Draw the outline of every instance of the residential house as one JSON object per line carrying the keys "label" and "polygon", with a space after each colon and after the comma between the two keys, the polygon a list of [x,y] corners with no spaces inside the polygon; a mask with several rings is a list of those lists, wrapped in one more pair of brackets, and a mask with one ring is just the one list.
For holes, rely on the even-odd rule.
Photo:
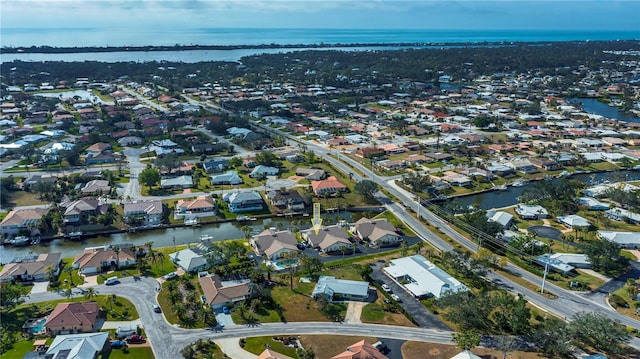
{"label": "residential house", "polygon": [[625,221],[629,223],[640,223],[640,214],[621,208],[616,207],[605,211],[605,215],[609,218],[619,221]]}
{"label": "residential house", "polygon": [[402,241],[402,237],[397,233],[394,225],[384,219],[369,219],[363,217],[354,224],[351,231],[358,235],[362,240],[369,241],[372,245],[381,247],[394,245],[398,244]]}
{"label": "residential house", "polygon": [[630,232],[614,231],[598,230],[597,233],[598,237],[603,240],[607,240],[616,243],[619,247],[624,248],[629,248],[636,249],[640,248],[640,232]]}
{"label": "residential house", "polygon": [[163,179],[161,179],[161,188],[166,189],[187,189],[193,187],[193,180],[192,176],[188,175],[183,175],[181,176]]}
{"label": "residential house", "polygon": [[590,268],[591,264],[589,258],[586,254],[570,253],[554,253],[550,255],[548,253],[538,256],[535,260],[536,263],[542,266],[563,274],[568,274],[576,268]]}
{"label": "residential house", "polygon": [[136,255],[134,251],[128,248],[121,248],[116,250],[106,247],[97,247],[93,248],[87,248],[81,253],[75,256],[73,264],[73,268],[78,269],[79,273],[86,275],[96,274],[112,270],[120,269],[135,265],[136,263]]}
{"label": "residential house", "polygon": [[85,154],[87,158],[92,157],[94,157],[101,154],[109,152],[112,150],[112,146],[110,144],[106,143],[99,142],[94,144],[90,146],[85,150]]}
{"label": "residential house", "polygon": [[296,170],[296,176],[301,176],[308,180],[316,181],[325,179],[327,175],[325,171],[323,169],[315,168],[299,168],[297,169]]}
{"label": "residential house", "polygon": [[308,244],[311,247],[319,249],[322,253],[335,253],[347,249],[352,252],[352,243],[350,240],[350,236],[340,225],[333,225],[331,226],[324,226],[316,233],[314,229],[303,232],[302,236]]}
{"label": "residential house", "polygon": [[225,194],[223,198],[224,202],[227,202],[229,210],[232,213],[248,212],[255,211],[261,211],[264,207],[264,202],[261,196],[258,192],[254,191],[248,192],[234,192]]}
{"label": "residential house", "polygon": [[111,349],[110,346],[109,332],[100,332],[96,333],[87,333],[63,335],[56,336],[46,352],[45,359],[93,359],[101,357],[107,357]]}
{"label": "residential house", "polygon": [[74,225],[79,225],[88,223],[90,217],[95,216],[95,217],[108,212],[110,205],[106,203],[101,204],[99,200],[95,199],[81,199],[73,201],[61,203],[59,207],[66,208],[63,216],[65,224]]}
{"label": "residential house", "polygon": [[198,196],[197,198],[188,200],[181,199],[176,202],[175,211],[175,217],[180,218],[186,216],[194,217],[205,216],[210,216],[215,215],[217,207],[214,198],[208,195],[203,196]]}
{"label": "residential house", "polygon": [[64,334],[85,333],[93,332],[97,330],[97,326],[99,314],[99,306],[97,302],[83,302],[59,303],[51,313],[47,317],[45,324],[46,331],[52,335]]}
{"label": "residential house", "polygon": [[582,206],[589,210],[600,211],[605,211],[609,209],[610,207],[608,203],[601,202],[596,199],[592,197],[581,197],[577,199],[577,203],[581,206]]}
{"label": "residential house", "polygon": [[383,161],[379,161],[375,162],[375,165],[385,170],[397,170],[402,169],[406,167],[406,163],[402,160],[381,160]]}
{"label": "residential house", "polygon": [[377,147],[367,147],[356,150],[355,155],[357,157],[370,159],[373,158],[382,157],[386,154],[385,153],[384,149]]}
{"label": "residential house", "polygon": [[542,219],[548,217],[548,211],[544,207],[537,205],[532,205],[518,204],[515,209],[516,214],[518,214],[522,219],[533,220]]}
{"label": "residential house", "polygon": [[156,226],[162,224],[163,214],[163,206],[161,200],[151,200],[147,201],[139,201],[124,203],[123,217],[127,223],[135,223],[142,226]]}
{"label": "residential house", "polygon": [[513,216],[507,212],[499,211],[487,211],[488,221],[496,223],[500,225],[502,229],[510,229],[513,225]]}
{"label": "residential house", "polygon": [[258,179],[264,178],[268,176],[274,176],[278,174],[279,173],[279,169],[275,167],[268,166],[262,165],[258,165],[251,171],[250,176],[252,178],[260,178]]}
{"label": "residential house", "polygon": [[[60,253],[43,254],[27,256],[17,258],[10,262],[5,264],[0,273],[0,283],[7,282],[41,282],[49,280],[54,280],[59,275],[62,262]],[[54,277],[49,279],[49,270]]]}
{"label": "residential house", "polygon": [[527,159],[517,159],[509,162],[506,165],[510,167],[515,171],[517,172],[521,172],[525,174],[530,174],[539,172],[537,168]]}
{"label": "residential house", "polygon": [[331,176],[326,179],[318,181],[312,181],[312,187],[313,191],[316,196],[322,196],[326,194],[331,195],[336,195],[337,193],[346,192],[348,187],[334,176]]}
{"label": "residential house", "polygon": [[191,145],[191,151],[195,154],[214,154],[219,153],[227,149],[229,147],[224,143],[197,143]]}
{"label": "residential house", "polygon": [[425,258],[420,255],[412,256],[391,260],[389,266],[383,268],[383,272],[417,298],[423,298],[433,296],[437,299],[450,292],[468,291],[468,288],[450,275]]}
{"label": "residential house", "polygon": [[249,242],[255,253],[259,256],[266,256],[269,260],[274,261],[284,256],[288,253],[294,252],[294,253],[298,251],[297,247],[298,243],[296,239],[290,231],[275,231],[271,229],[267,229],[262,232],[252,237]]}
{"label": "residential house", "polygon": [[312,293],[312,298],[318,298],[324,296],[329,302],[349,300],[362,301],[366,301],[368,298],[369,283],[364,281],[345,280],[337,279],[332,276],[320,276],[316,285]]}
{"label": "residential house", "polygon": [[453,186],[458,186],[467,187],[472,185],[472,179],[466,175],[457,173],[452,171],[446,171],[440,178],[448,183]]}
{"label": "residential house", "polygon": [[187,248],[177,252],[171,253],[169,255],[170,260],[181,268],[185,271],[189,273],[195,273],[199,271],[205,270],[209,265],[207,259],[204,255],[193,250],[193,248]]}
{"label": "residential house", "polygon": [[214,310],[222,308],[227,303],[233,303],[244,300],[250,297],[252,293],[251,279],[244,279],[229,281],[222,281],[221,277],[217,275],[206,275],[204,276],[199,276],[198,280],[203,291],[204,295],[203,301],[207,305],[211,306]]}
{"label": "residential house", "polygon": [[365,340],[362,340],[348,347],[345,351],[330,358],[331,359],[388,359],[388,357],[383,354],[371,344]]}
{"label": "residential house", "polygon": [[100,180],[96,179],[88,182],[82,187],[81,191],[82,195],[97,195],[108,194],[111,192],[111,188],[109,184],[109,181],[105,180]]}
{"label": "residential house", "polygon": [[94,156],[88,157],[85,158],[85,162],[87,165],[100,164],[112,163],[117,162],[115,158],[112,154],[108,153],[101,153],[103,154],[98,154]]}
{"label": "residential house", "polygon": [[236,171],[227,171],[226,173],[211,176],[211,181],[212,185],[238,185],[243,183],[243,180]]}
{"label": "residential house", "polygon": [[210,160],[203,163],[203,167],[206,172],[209,173],[219,173],[229,168],[229,162],[227,159],[221,158],[215,158],[217,159]]}
{"label": "residential house", "polygon": [[270,201],[271,205],[275,206],[281,209],[287,209],[290,211],[303,211],[306,207],[306,203],[304,199],[297,190],[289,189],[291,190],[275,190],[267,192],[267,197]]}
{"label": "residential house", "polygon": [[31,230],[32,227],[37,227],[43,216],[49,212],[50,208],[36,208],[32,209],[19,209],[10,211],[0,223],[0,231],[5,238],[15,235],[22,230]]}
{"label": "residential house", "polygon": [[556,162],[548,158],[542,157],[536,157],[534,158],[530,158],[528,159],[531,164],[537,168],[540,169],[547,171],[553,171],[561,169],[561,166]]}
{"label": "residential house", "polygon": [[561,216],[557,217],[557,221],[565,226],[565,227],[570,228],[586,228],[591,226],[590,222],[584,218],[577,215],[570,215],[566,216]]}
{"label": "residential house", "polygon": [[286,355],[279,353],[276,352],[270,349],[266,349],[259,355],[258,355],[257,359],[294,359]]}

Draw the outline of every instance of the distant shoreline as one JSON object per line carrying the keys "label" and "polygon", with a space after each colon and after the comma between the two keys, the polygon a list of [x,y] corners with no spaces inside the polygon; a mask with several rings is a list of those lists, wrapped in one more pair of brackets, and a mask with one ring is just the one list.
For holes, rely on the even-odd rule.
{"label": "distant shoreline", "polygon": [[[400,47],[433,48],[445,47],[452,48],[477,47],[493,46],[536,45],[562,42],[569,43],[584,43],[590,41],[578,40],[571,41],[505,41],[491,42],[487,41],[483,42],[398,42],[390,43],[386,42],[362,43],[330,43],[308,44],[273,44],[251,45],[181,45],[159,46],[155,45],[143,46],[114,46],[64,47],[42,46],[16,47],[4,47],[0,48],[0,54],[34,54],[38,53],[45,54],[84,53],[127,52],[151,52],[174,51],[213,50],[267,49],[302,49],[350,48],[363,47]],[[598,40],[593,42],[612,42],[616,40]]]}

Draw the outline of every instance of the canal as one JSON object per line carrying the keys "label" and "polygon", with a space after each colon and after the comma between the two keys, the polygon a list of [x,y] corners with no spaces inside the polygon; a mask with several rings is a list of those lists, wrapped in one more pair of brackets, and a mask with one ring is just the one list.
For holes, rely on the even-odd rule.
{"label": "canal", "polygon": [[[253,234],[259,233],[266,228],[291,229],[293,220],[299,230],[311,228],[311,217],[305,217],[289,218],[277,217],[259,220],[243,222],[228,222],[202,225],[198,227],[183,227],[151,230],[134,233],[119,233],[106,236],[89,237],[79,241],[73,241],[58,239],[34,245],[15,247],[7,245],[0,246],[0,263],[4,264],[19,256],[23,256],[31,253],[35,254],[46,253],[62,253],[62,257],[72,257],[87,247],[103,246],[109,244],[127,244],[140,245],[153,241],[153,247],[165,247],[199,242],[202,235],[212,236],[214,241],[218,241],[244,238],[243,226],[250,226]],[[341,219],[352,221],[352,213],[347,211],[323,214],[323,218],[331,219],[331,224]]]}
{"label": "canal", "polygon": [[[510,187],[505,191],[493,191],[455,198],[454,200],[465,206],[475,205],[482,209],[502,208],[518,204],[518,197],[522,195],[525,190],[531,186],[535,185],[536,182],[531,182],[521,187]],[[610,182],[627,181],[636,181],[640,180],[640,171],[617,171],[615,172],[605,172],[586,174],[575,174],[569,178],[585,182],[589,186],[608,181]],[[554,179],[551,181],[558,181],[558,179]]]}
{"label": "canal", "polygon": [[614,119],[621,121],[630,122],[640,122],[640,118],[632,114],[621,111],[617,107],[610,106],[605,103],[601,102],[594,98],[572,98],[567,101],[573,104],[580,104],[585,112],[599,115],[603,116],[607,118]]}

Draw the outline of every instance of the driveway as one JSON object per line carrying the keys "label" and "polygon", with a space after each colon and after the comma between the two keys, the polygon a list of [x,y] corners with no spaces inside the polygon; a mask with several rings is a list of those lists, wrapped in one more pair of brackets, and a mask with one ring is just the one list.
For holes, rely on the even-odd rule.
{"label": "driveway", "polygon": [[224,314],[221,309],[219,309],[215,311],[216,322],[217,321],[219,327],[222,327],[227,328],[235,325],[230,314]]}
{"label": "driveway", "polygon": [[391,288],[393,292],[399,296],[403,303],[397,303],[409,313],[420,327],[425,328],[444,330],[452,330],[440,320],[412,295],[408,293],[405,289],[395,282],[382,272],[382,268],[387,264],[385,263],[377,262],[372,266],[373,270],[371,274],[371,278],[380,283],[386,283]]}
{"label": "driveway", "polygon": [[47,281],[45,282],[34,282],[32,289],[30,292],[32,294],[39,293],[43,293],[47,291],[47,289],[49,282]]}

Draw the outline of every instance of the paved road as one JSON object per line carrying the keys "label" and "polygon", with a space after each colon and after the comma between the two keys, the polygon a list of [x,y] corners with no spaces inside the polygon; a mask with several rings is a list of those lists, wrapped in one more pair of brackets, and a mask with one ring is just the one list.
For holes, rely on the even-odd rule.
{"label": "paved road", "polygon": [[[121,283],[113,286],[99,285],[93,287],[100,294],[116,294],[130,300],[135,306],[140,316],[140,320],[151,345],[155,358],[160,359],[173,359],[181,357],[179,351],[188,344],[199,338],[216,340],[221,339],[250,337],[257,336],[292,335],[334,335],[339,332],[341,335],[372,336],[403,340],[451,344],[451,332],[438,330],[419,328],[369,324],[351,324],[324,322],[280,323],[271,323],[253,326],[235,326],[218,329],[183,329],[166,322],[163,315],[153,312],[153,306],[156,302],[156,288],[159,282],[151,278],[140,278],[136,280],[132,277],[121,278]],[[28,303],[62,299],[61,293],[47,292],[30,295],[27,299]],[[80,289],[75,289],[74,296],[82,296]]]}
{"label": "paved road", "polygon": [[129,181],[120,192],[122,199],[138,200],[143,199],[138,178],[139,174],[146,166],[140,161],[140,155],[146,151],[143,149],[131,148],[127,148],[122,151],[126,157],[129,164],[129,170],[130,172]]}

